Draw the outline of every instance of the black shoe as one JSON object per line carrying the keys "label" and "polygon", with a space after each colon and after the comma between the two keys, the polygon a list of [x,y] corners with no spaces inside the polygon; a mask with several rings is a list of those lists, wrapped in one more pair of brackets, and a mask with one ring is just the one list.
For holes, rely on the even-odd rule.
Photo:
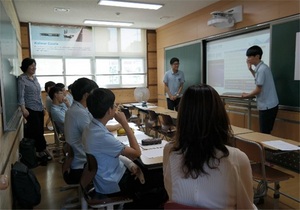
{"label": "black shoe", "polygon": [[47,159],[48,161],[52,160],[52,156],[51,155],[47,149],[45,149],[44,152],[47,157]]}

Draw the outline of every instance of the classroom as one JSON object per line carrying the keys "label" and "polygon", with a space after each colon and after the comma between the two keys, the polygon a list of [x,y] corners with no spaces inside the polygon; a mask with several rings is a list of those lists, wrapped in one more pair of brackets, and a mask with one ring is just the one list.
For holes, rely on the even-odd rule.
{"label": "classroom", "polygon": [[[106,86],[116,95],[116,104],[128,104],[137,103],[134,93],[135,87],[147,87],[150,93],[150,97],[147,102],[166,109],[167,105],[163,80],[165,72],[170,68],[169,60],[173,57],[178,57],[180,61],[180,67],[185,73],[186,80],[184,91],[189,85],[204,83],[208,84],[216,88],[224,103],[231,125],[244,129],[249,129],[255,132],[259,132],[259,118],[255,101],[250,100],[242,100],[238,97],[232,97],[224,94],[230,92],[238,92],[251,89],[255,79],[243,80],[239,85],[236,78],[227,78],[225,72],[219,73],[218,68],[224,68],[225,59],[213,59],[218,52],[212,51],[222,44],[228,48],[227,57],[231,62],[225,64],[231,67],[236,66],[233,61],[242,59],[244,66],[238,69],[242,72],[247,72],[245,51],[243,47],[235,49],[233,43],[239,44],[240,39],[252,42],[251,37],[267,37],[268,44],[261,43],[264,49],[269,49],[263,58],[272,69],[275,83],[279,98],[279,108],[272,133],[277,139],[285,139],[300,143],[300,117],[299,80],[294,77],[295,61],[300,59],[295,56],[295,33],[299,34],[300,8],[299,0],[254,1],[236,0],[220,0],[190,14],[154,29],[143,29],[142,36],[143,54],[135,53],[135,58],[145,58],[146,68],[143,72],[138,72],[134,77],[144,82],[140,83],[118,85],[112,84]],[[101,79],[108,73],[97,73],[98,57],[103,56],[103,49],[110,46],[100,47],[101,39],[107,39],[105,35],[93,41],[97,52],[93,54],[93,47],[89,41],[83,40],[81,48],[84,52],[71,52],[67,55],[63,55],[59,49],[55,51],[53,45],[43,49],[44,42],[57,38],[58,30],[63,30],[66,39],[71,39],[79,33],[85,33],[91,36],[102,33],[101,28],[84,27],[67,25],[62,18],[61,25],[65,27],[60,29],[58,25],[41,22],[32,23],[26,22],[20,22],[13,0],[2,0],[0,4],[1,8],[0,25],[1,102],[0,141],[0,175],[7,175],[10,181],[11,165],[19,159],[19,142],[23,138],[24,120],[21,113],[17,111],[16,97],[10,97],[17,93],[16,76],[22,73],[19,68],[22,59],[33,56],[42,65],[43,60],[47,55],[44,50],[49,50],[65,63],[74,55],[82,58],[93,57],[94,63],[91,68],[95,68],[92,78],[100,85],[110,80]],[[297,199],[292,199],[284,195],[280,196],[278,209],[300,209],[299,162],[299,149],[283,165],[279,166],[280,170],[293,175],[294,178],[281,182],[279,190]],[[242,5],[243,15],[242,21],[235,23],[233,27],[221,28],[207,25],[213,11],[225,11]],[[0,209],[12,209],[13,202],[11,184],[9,183],[7,188],[0,190]],[[66,71],[63,78],[59,70],[49,68],[44,71],[53,71],[52,79],[69,85],[79,76],[68,77]],[[42,170],[44,166],[40,166],[33,170],[41,176],[50,176],[40,182],[46,187],[48,182],[52,184],[50,171]],[[214,83],[213,73],[207,71],[211,66],[216,67],[215,73],[223,75],[224,79],[222,88]],[[265,205],[257,206],[261,209],[268,209],[273,207],[272,200],[273,193],[270,189]],[[68,197],[67,192],[61,192],[57,191],[55,195],[48,195],[51,201],[52,196],[58,200],[54,202],[63,202],[66,197],[60,198],[60,194]],[[41,204],[35,208],[54,208],[49,201],[42,200]],[[39,79],[41,86],[50,79],[49,75],[41,75]],[[285,167],[291,161],[296,161],[295,165],[290,168]],[[76,72],[81,76],[89,76],[93,73]],[[57,164],[56,169],[61,177],[61,165]],[[243,50],[243,56],[239,57],[235,52]],[[65,185],[62,179],[56,189]],[[44,101],[47,95],[43,89],[42,96]],[[233,82],[241,88],[231,88]],[[242,87],[241,83],[250,84],[246,88]],[[51,134],[51,141],[53,141],[53,132],[46,132]],[[132,111],[137,114],[137,109]],[[114,57],[112,53],[109,57]]]}

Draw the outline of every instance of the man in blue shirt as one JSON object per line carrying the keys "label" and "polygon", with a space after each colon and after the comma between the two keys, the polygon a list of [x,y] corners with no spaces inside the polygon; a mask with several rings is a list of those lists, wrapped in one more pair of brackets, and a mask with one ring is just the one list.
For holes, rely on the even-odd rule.
{"label": "man in blue shirt", "polygon": [[[265,63],[261,60],[263,52],[260,47],[255,45],[249,48],[246,53],[248,69],[255,78],[256,88],[252,92],[248,93],[243,93],[241,97],[252,97],[257,96],[257,107],[259,111],[259,115],[260,131],[263,133],[271,134],[278,110],[278,106],[279,102],[274,82],[271,70]],[[254,65],[256,69],[252,70],[252,65]]]}
{"label": "man in blue shirt", "polygon": [[166,95],[167,99],[167,103],[168,109],[174,110],[174,108],[177,112],[180,100],[182,93],[183,85],[185,81],[184,74],[183,72],[179,70],[179,59],[175,57],[170,60],[171,70],[167,71],[165,74],[163,82],[164,82],[165,86]]}

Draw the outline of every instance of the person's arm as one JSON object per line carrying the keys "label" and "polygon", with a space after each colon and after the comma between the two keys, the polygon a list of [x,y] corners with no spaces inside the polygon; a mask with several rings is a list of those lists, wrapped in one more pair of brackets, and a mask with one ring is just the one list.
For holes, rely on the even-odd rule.
{"label": "person's arm", "polygon": [[248,93],[242,93],[242,98],[250,98],[254,97],[259,94],[262,90],[262,86],[256,85],[256,87],[252,92]]}
{"label": "person's arm", "polygon": [[125,146],[124,150],[121,153],[121,155],[123,155],[127,157],[132,160],[136,159],[136,158],[140,157],[141,153],[141,150],[134,134],[128,123],[126,118],[123,112],[116,112],[114,118],[121,124],[125,131],[127,135],[129,142],[130,147],[126,146]]}
{"label": "person's arm", "polygon": [[117,124],[113,125],[106,125],[106,128],[111,132],[118,130],[118,129],[122,128],[121,124]]}
{"label": "person's arm", "polygon": [[29,112],[25,107],[25,101],[24,97],[25,93],[25,85],[23,80],[21,79],[23,78],[19,78],[18,81],[18,103],[24,117],[25,118],[27,118],[29,116]]}
{"label": "person's arm", "polygon": [[124,164],[128,169],[131,173],[132,171],[132,175],[135,175],[137,179],[138,178],[141,183],[142,184],[146,183],[145,182],[144,174],[143,173],[139,166],[134,163],[133,161],[126,157],[122,155],[120,155],[119,158]]}
{"label": "person's arm", "polygon": [[174,100],[176,97],[172,95],[169,89],[168,84],[164,82],[165,86],[165,91],[168,95],[170,100]]}
{"label": "person's arm", "polygon": [[178,91],[177,92],[178,95],[175,95],[178,97],[180,95],[183,88],[183,84],[185,83],[181,83]]}

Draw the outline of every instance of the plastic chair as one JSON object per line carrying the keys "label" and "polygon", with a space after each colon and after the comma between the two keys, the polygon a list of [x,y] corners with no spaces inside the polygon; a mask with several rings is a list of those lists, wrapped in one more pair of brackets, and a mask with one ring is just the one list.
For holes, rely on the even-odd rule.
{"label": "plastic chair", "polygon": [[169,201],[165,203],[164,206],[164,208],[165,210],[172,209],[170,210],[175,209],[185,210],[187,209],[202,210],[204,210],[208,208],[194,207],[182,204],[180,204],[176,202],[172,201]]}
{"label": "plastic chair", "polygon": [[[69,184],[67,179],[64,181],[68,184],[67,185],[60,188],[60,191],[64,191],[72,189],[77,189],[78,193],[78,195],[79,196],[70,198],[64,203],[63,208],[67,209],[79,207],[81,198],[80,187],[79,183],[77,184]],[[70,171],[71,167],[71,164],[74,158],[74,153],[72,147],[67,143],[65,143],[63,148],[64,158],[62,165],[62,172],[63,178],[65,173]]]}
{"label": "plastic chair", "polygon": [[235,146],[245,153],[248,157],[251,163],[253,179],[259,182],[259,183],[255,190],[254,201],[256,203],[261,200],[263,201],[264,196],[266,196],[268,188],[270,188],[267,183],[274,183],[274,192],[273,196],[274,200],[274,209],[278,209],[278,200],[280,196],[280,192],[279,191],[280,187],[279,183],[293,177],[292,175],[286,173],[271,167],[265,164],[265,157],[264,148],[262,144],[258,142],[247,140],[237,137],[235,137]]}
{"label": "plastic chair", "polygon": [[122,206],[123,204],[128,203],[133,201],[131,198],[125,195],[117,195],[109,196],[104,194],[96,193],[94,188],[93,185],[93,181],[95,176],[97,172],[98,167],[96,158],[91,154],[86,154],[87,158],[87,163],[84,169],[80,182],[81,190],[83,195],[82,204],[82,209],[88,209],[88,207],[99,209],[100,208],[105,208],[109,210],[113,210],[116,205]]}
{"label": "plastic chair", "polygon": [[159,114],[158,119],[159,117],[159,121],[161,125],[161,126],[159,130],[160,133],[163,134],[164,137],[166,137],[166,140],[172,139],[175,135],[176,131],[176,126],[174,125],[172,117],[169,115],[163,114]]}
{"label": "plastic chair", "polygon": [[155,136],[157,139],[158,135],[158,132],[161,128],[158,117],[158,115],[155,111],[151,110],[148,110],[148,118],[145,124],[146,128],[146,134],[148,134],[149,135],[151,131],[155,131]]}

